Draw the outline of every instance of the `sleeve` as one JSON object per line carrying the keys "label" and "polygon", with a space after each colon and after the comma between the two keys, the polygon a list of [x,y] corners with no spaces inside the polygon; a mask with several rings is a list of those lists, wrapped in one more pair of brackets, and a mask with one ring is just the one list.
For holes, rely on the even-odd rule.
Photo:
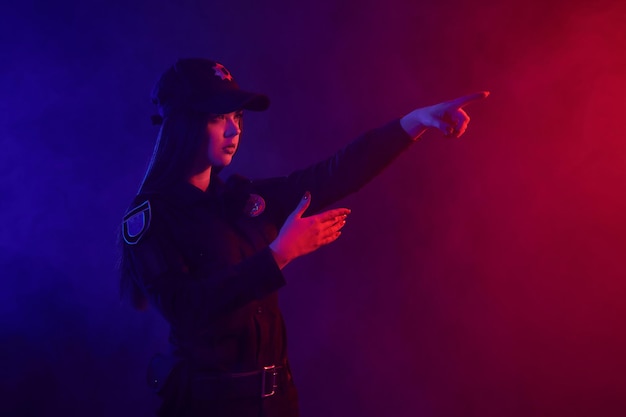
{"label": "sleeve", "polygon": [[306,191],[310,191],[312,196],[311,205],[307,211],[308,214],[316,213],[331,204],[357,191],[374,178],[410,145],[414,141],[401,127],[399,120],[395,120],[382,127],[367,132],[327,159],[306,168],[294,172],[286,177],[257,182],[256,186],[284,207],[283,212],[284,218],[295,208],[299,200]]}
{"label": "sleeve", "polygon": [[201,325],[209,322],[222,313],[229,312],[254,300],[263,298],[285,285],[285,280],[273,257],[270,249],[266,248],[236,264],[212,271],[191,271],[180,250],[177,248],[167,221],[153,204],[151,208],[149,226],[134,243],[124,242],[123,255],[132,267],[137,285],[144,291],[150,302],[172,325],[187,326]]}

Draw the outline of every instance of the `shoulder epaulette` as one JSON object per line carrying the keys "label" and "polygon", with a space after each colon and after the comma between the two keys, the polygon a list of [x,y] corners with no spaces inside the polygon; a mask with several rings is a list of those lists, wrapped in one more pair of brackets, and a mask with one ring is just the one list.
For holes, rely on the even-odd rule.
{"label": "shoulder epaulette", "polygon": [[127,212],[123,219],[122,232],[124,240],[128,245],[136,245],[149,228],[151,219],[151,206],[149,200],[145,200]]}

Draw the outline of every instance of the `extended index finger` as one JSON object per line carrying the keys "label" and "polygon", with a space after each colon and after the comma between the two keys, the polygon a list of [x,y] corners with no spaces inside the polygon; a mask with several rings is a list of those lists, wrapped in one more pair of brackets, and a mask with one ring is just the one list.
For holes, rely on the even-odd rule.
{"label": "extended index finger", "polygon": [[451,105],[457,108],[460,108],[467,105],[484,99],[490,95],[490,91],[482,91],[475,93],[471,94],[454,99],[448,102]]}

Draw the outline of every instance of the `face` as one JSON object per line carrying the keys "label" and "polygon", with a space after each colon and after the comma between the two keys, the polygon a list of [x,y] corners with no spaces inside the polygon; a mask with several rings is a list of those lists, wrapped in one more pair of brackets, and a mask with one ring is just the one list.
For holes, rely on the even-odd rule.
{"label": "face", "polygon": [[224,167],[230,164],[234,155],[238,148],[241,131],[243,112],[239,111],[220,115],[212,115],[209,119],[206,126],[206,163],[211,166],[220,167]]}

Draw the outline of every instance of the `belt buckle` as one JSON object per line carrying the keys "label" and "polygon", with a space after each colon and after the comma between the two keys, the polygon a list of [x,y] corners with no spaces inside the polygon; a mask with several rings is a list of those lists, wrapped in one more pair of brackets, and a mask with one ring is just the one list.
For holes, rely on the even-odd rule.
{"label": "belt buckle", "polygon": [[[266,398],[272,396],[276,393],[276,389],[278,388],[277,381],[278,370],[276,369],[276,365],[267,366],[263,367],[262,380],[261,394],[261,398]],[[271,375],[271,392],[266,393],[266,385],[267,387],[266,379],[267,375]]]}

